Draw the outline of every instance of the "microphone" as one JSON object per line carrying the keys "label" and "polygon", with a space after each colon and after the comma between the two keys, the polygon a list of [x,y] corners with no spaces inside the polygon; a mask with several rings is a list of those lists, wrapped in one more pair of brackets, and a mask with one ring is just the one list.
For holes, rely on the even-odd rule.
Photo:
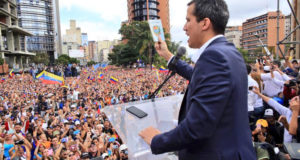
{"label": "microphone", "polygon": [[172,58],[174,59],[170,62],[169,66],[169,69],[174,70],[175,70],[175,67],[178,61],[186,52],[186,48],[181,46],[181,47],[178,48],[177,53],[175,57]]}

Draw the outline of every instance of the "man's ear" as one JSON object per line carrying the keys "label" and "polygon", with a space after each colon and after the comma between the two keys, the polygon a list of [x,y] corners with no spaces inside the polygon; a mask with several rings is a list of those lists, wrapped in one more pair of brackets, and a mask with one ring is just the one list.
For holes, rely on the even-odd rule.
{"label": "man's ear", "polygon": [[210,19],[209,18],[205,18],[201,21],[203,21],[202,26],[201,26],[203,31],[207,31],[211,26],[212,28],[212,24]]}

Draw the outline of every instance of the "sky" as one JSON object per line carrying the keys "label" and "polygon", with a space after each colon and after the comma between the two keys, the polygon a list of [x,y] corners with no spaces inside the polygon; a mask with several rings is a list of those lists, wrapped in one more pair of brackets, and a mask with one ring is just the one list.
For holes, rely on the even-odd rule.
{"label": "sky", "polygon": [[[62,34],[64,34],[69,27],[69,22],[72,18],[77,21],[77,27],[80,27],[83,33],[88,33],[88,40],[107,40],[120,39],[120,36],[118,32],[121,26],[121,22],[128,20],[127,7],[127,0],[59,0],[60,9],[61,27]],[[230,14],[230,18],[228,24],[229,26],[236,25],[241,25],[246,19],[261,15],[269,11],[277,11],[277,0],[226,0]],[[169,0],[170,8],[170,15],[171,35],[172,41],[179,42],[188,48],[188,52],[195,52],[187,47],[187,41],[188,38],[183,30],[186,14],[187,4],[191,0]],[[290,10],[287,1],[280,0],[280,9],[285,15],[290,14]]]}

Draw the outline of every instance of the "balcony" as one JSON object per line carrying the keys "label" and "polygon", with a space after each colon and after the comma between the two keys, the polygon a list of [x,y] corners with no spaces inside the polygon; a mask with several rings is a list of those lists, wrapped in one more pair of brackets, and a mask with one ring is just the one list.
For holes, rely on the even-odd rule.
{"label": "balcony", "polygon": [[0,8],[0,15],[9,16],[10,16],[15,19],[17,19],[17,16],[10,13],[6,10],[4,8]]}
{"label": "balcony", "polygon": [[22,28],[19,27],[15,25],[12,26],[11,27],[10,25],[9,30],[11,30],[15,33],[18,33],[22,35],[29,36],[33,36],[33,34],[27,31]]}

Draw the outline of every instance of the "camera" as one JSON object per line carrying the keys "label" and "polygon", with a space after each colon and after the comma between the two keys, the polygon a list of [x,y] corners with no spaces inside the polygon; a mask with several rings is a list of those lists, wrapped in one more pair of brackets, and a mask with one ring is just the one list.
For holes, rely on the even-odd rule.
{"label": "camera", "polygon": [[24,144],[24,141],[23,140],[19,140],[15,142],[15,145],[20,145]]}
{"label": "camera", "polygon": [[251,86],[250,85],[249,90],[253,90],[253,86]]}

